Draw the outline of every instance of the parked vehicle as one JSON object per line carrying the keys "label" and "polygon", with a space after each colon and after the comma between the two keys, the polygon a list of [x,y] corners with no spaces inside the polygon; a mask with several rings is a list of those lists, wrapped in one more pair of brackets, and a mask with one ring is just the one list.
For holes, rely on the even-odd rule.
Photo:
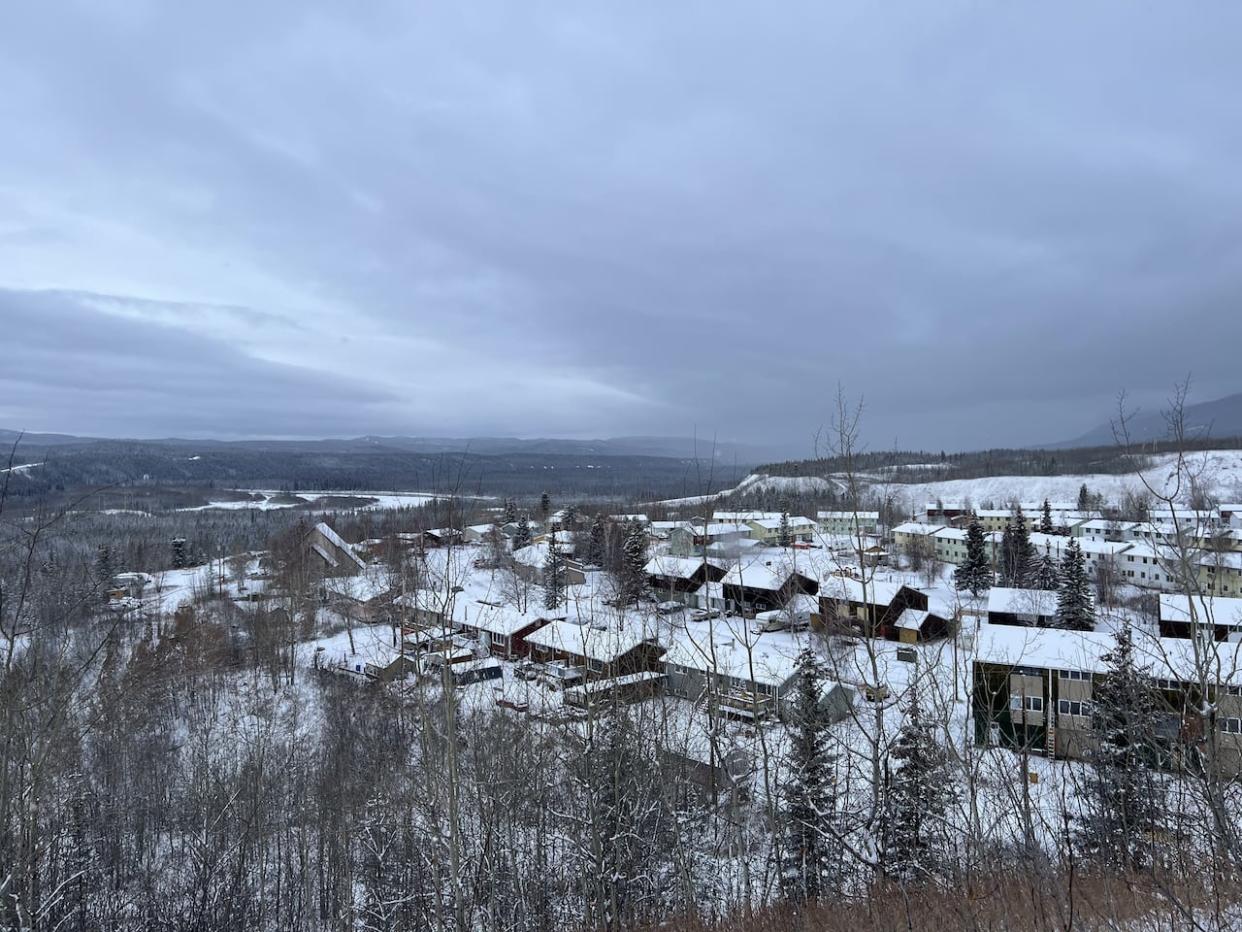
{"label": "parked vehicle", "polygon": [[514,668],[514,673],[515,677],[527,681],[532,681],[538,679],[543,670],[543,665],[535,661],[529,659],[525,659],[518,662]]}
{"label": "parked vehicle", "polygon": [[672,601],[664,601],[655,606],[658,613],[664,615],[669,615],[685,611],[686,607],[683,603]]}
{"label": "parked vehicle", "polygon": [[699,609],[695,609],[690,612],[689,616],[691,620],[698,621],[704,621],[719,618],[723,615],[719,610]]}

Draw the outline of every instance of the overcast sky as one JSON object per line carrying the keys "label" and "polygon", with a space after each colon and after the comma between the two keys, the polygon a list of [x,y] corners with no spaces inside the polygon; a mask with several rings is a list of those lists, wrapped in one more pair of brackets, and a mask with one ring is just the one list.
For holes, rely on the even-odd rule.
{"label": "overcast sky", "polygon": [[551,436],[700,433],[808,450],[838,384],[866,399],[866,436],[873,446],[956,448],[1064,439],[1105,420],[1119,388],[1147,407],[1190,371],[1199,401],[1242,390],[1242,6],[1235,3],[963,3],[653,4],[211,2],[90,2],[5,4],[0,31],[0,426],[106,435],[349,436],[367,433]]}

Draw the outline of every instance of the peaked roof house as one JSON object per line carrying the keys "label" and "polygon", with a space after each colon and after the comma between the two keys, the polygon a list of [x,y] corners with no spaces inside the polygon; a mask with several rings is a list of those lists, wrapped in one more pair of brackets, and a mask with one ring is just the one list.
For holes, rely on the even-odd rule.
{"label": "peaked roof house", "polygon": [[688,601],[689,596],[707,582],[718,582],[725,576],[725,570],[709,561],[700,558],[659,555],[648,561],[645,568],[649,584],[659,598],[674,601]]}
{"label": "peaked roof house", "polygon": [[[782,520],[779,515],[775,518],[752,519],[746,522],[750,530],[750,536],[769,545],[776,545],[779,541],[781,533]],[[816,529],[815,523],[810,519],[803,516],[791,516],[786,521],[790,537],[794,540],[802,542],[810,542]]]}
{"label": "peaked roof house", "polygon": [[588,679],[613,677],[648,671],[659,671],[664,650],[654,635],[635,624],[626,625],[613,623],[581,624],[568,620],[556,620],[525,637],[532,656],[538,660],[558,660],[587,669]]}
{"label": "peaked roof house", "polygon": [[1056,591],[999,587],[989,589],[988,598],[987,619],[990,624],[1003,626],[1052,627],[1055,618],[1059,595]]}
{"label": "peaked roof house", "polygon": [[319,522],[308,534],[307,545],[314,555],[321,560],[326,575],[351,575],[366,569],[366,563],[355,551],[353,547],[342,539],[326,522]]}
{"label": "peaked roof house", "polygon": [[796,594],[817,595],[818,581],[794,569],[792,564],[781,558],[774,559],[764,553],[730,568],[721,580],[725,598],[732,607],[744,615],[753,617],[754,613],[781,608]]}
{"label": "peaked roof house", "polygon": [[824,623],[843,622],[856,629],[866,636],[913,642],[945,636],[951,631],[951,624],[944,611],[932,611],[927,593],[901,583],[874,579],[866,582],[847,576],[835,575],[826,579],[820,590],[820,615]]}
{"label": "peaked roof house", "polygon": [[485,651],[494,656],[510,658],[526,656],[530,650],[527,637],[554,621],[542,615],[520,612],[511,605],[478,600],[456,604],[454,614],[455,627],[462,633],[475,639]]}
{"label": "peaked roof house", "polygon": [[1199,596],[1192,597],[1182,594],[1160,594],[1159,599],[1159,629],[1162,637],[1190,639],[1196,629],[1204,633],[1211,631],[1213,640],[1222,641],[1242,639],[1242,598],[1205,597]]}

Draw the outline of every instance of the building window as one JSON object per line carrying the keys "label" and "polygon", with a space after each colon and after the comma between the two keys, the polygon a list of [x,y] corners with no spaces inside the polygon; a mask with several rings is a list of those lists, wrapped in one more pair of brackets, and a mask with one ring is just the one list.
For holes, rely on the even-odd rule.
{"label": "building window", "polygon": [[1237,735],[1242,734],[1242,718],[1236,717],[1228,717],[1219,720],[1220,730],[1224,733]]}
{"label": "building window", "polygon": [[1087,672],[1078,670],[1062,670],[1058,672],[1059,678],[1063,680],[1086,681],[1091,679],[1091,674]]}
{"label": "building window", "polygon": [[1058,700],[1058,712],[1060,715],[1081,716],[1089,716],[1091,713],[1091,703],[1086,701],[1070,700],[1063,700]]}
{"label": "building window", "polygon": [[1010,699],[1010,707],[1012,711],[1021,711],[1025,708],[1027,712],[1043,712],[1043,698],[1038,696],[1030,696],[1012,695]]}

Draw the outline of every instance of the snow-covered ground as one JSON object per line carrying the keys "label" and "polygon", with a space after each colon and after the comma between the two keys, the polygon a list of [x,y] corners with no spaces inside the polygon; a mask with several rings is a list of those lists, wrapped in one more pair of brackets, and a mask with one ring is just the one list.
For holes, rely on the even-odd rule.
{"label": "snow-covered ground", "polygon": [[[1176,457],[1171,453],[1156,456],[1152,466],[1142,472],[1142,480],[1137,474],[1084,474],[1049,476],[999,476],[918,483],[899,483],[890,477],[872,476],[868,480],[873,486],[885,481],[892,482],[884,490],[915,508],[935,500],[958,502],[968,501],[975,505],[988,501],[999,507],[1012,500],[1033,501],[1074,501],[1085,482],[1092,494],[1101,494],[1108,502],[1119,502],[1129,491],[1140,492],[1144,480],[1157,490],[1172,490],[1170,476]],[[1199,477],[1204,491],[1223,501],[1242,500],[1242,449],[1193,452],[1186,457],[1191,471]],[[659,503],[672,506],[701,504],[735,495],[760,492],[813,494],[841,490],[842,482],[836,477],[786,477],[749,474],[733,488],[707,495],[668,500]],[[881,472],[893,472],[916,467],[895,467]],[[1185,497],[1190,490],[1181,488],[1179,495]]]}
{"label": "snow-covered ground", "polygon": [[46,465],[42,462],[17,465],[0,469],[0,474],[11,473],[16,474],[20,474],[29,470]]}
{"label": "snow-covered ground", "polygon": [[[1138,492],[1144,487],[1138,475],[1088,474],[1053,476],[1003,476],[896,485],[891,489],[915,506],[938,500],[957,502],[968,500],[976,506],[983,502],[991,502],[1002,508],[1008,501],[1074,501],[1084,482],[1093,494],[1100,494],[1109,502],[1119,502],[1127,492]],[[1194,473],[1201,475],[1204,491],[1223,501],[1232,501],[1242,494],[1242,449],[1191,453],[1187,461]],[[1155,489],[1174,491],[1170,479],[1175,459],[1173,454],[1157,456],[1153,466],[1143,471],[1142,478]],[[1189,494],[1189,489],[1181,489],[1181,495]]]}
{"label": "snow-covered ground", "polygon": [[[352,511],[393,509],[407,507],[418,507],[436,499],[437,495],[433,493],[378,491],[297,491],[237,489],[232,491],[260,497],[236,500],[214,501],[204,505],[177,509],[181,511],[222,510],[265,510],[291,508],[313,503],[322,498],[357,498],[370,500],[365,505],[353,506],[325,503],[321,511]],[[291,495],[302,501],[273,501]]]}

